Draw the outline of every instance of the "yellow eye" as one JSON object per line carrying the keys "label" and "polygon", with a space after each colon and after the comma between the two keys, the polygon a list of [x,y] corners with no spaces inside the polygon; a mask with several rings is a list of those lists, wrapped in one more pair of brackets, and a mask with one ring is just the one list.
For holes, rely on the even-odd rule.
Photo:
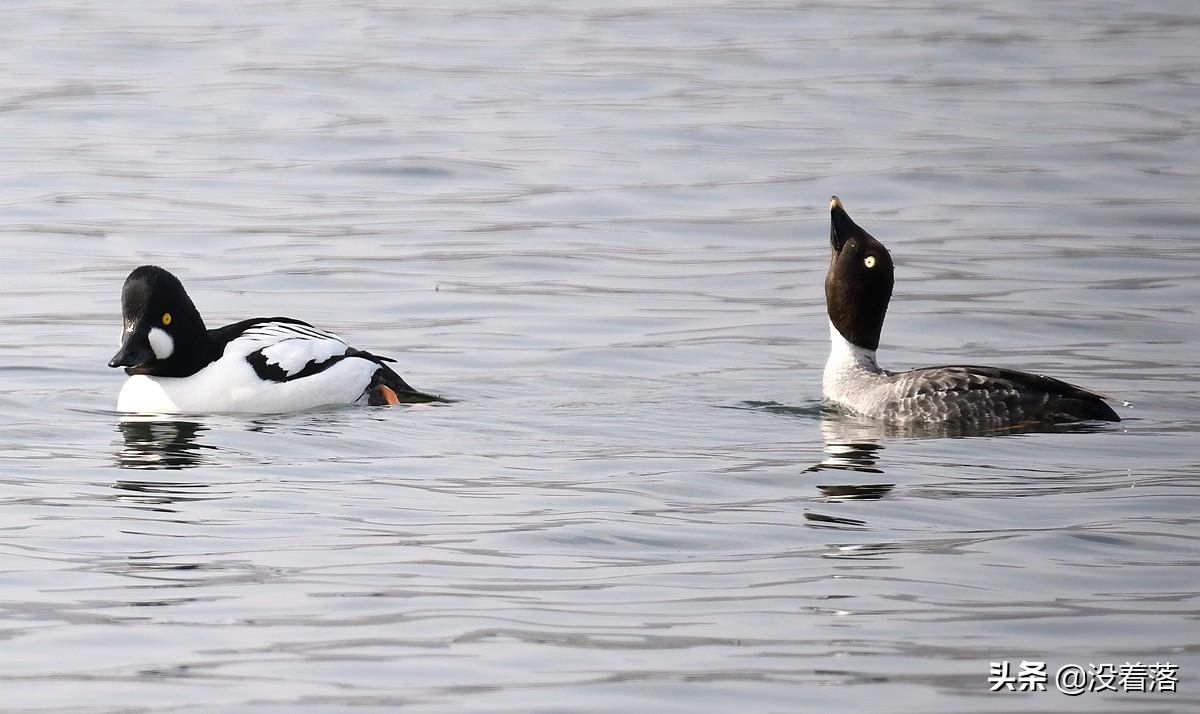
{"label": "yellow eye", "polygon": [[876,260],[875,256],[869,255],[864,259],[864,263],[865,267],[869,268],[873,268],[876,264]]}
{"label": "yellow eye", "polygon": [[172,317],[169,312],[162,315],[161,321],[164,326],[169,326],[172,321]]}

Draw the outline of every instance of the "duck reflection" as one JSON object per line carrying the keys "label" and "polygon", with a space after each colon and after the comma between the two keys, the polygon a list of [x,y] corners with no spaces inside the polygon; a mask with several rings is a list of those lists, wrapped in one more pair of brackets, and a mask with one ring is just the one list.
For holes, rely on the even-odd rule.
{"label": "duck reflection", "polygon": [[116,455],[119,467],[129,469],[161,469],[176,470],[196,467],[209,462],[208,455],[215,447],[203,444],[198,438],[208,428],[199,423],[183,420],[153,420],[148,418],[124,417],[117,423],[123,442]]}
{"label": "duck reflection", "polygon": [[[141,417],[123,417],[117,424],[122,437],[122,443],[116,454],[117,466],[122,469],[147,470],[179,470],[196,467],[212,462],[206,454],[216,448],[201,443],[199,436],[208,428],[198,423],[182,420],[158,420]],[[111,484],[116,493],[114,499],[141,509],[174,513],[171,504],[183,501],[205,500],[222,497],[209,491],[211,484],[204,482],[184,482],[151,477],[148,473],[146,479],[118,479]]]}
{"label": "duck reflection", "polygon": [[885,472],[878,465],[880,453],[883,449],[884,436],[868,422],[862,422],[834,413],[822,413],[821,418],[821,429],[827,457],[820,463],[806,469],[806,471],[819,471],[831,469],[868,473],[880,474]]}
{"label": "duck reflection", "polygon": [[[821,462],[807,468],[804,472],[846,472],[845,483],[817,485],[823,503],[840,503],[883,499],[893,490],[895,483],[857,483],[865,475],[886,473],[880,461],[885,445],[888,441],[950,438],[1015,436],[1035,433],[1092,432],[1104,429],[1105,424],[1092,422],[1063,424],[1041,423],[1026,423],[1001,429],[993,428],[982,429],[970,423],[900,424],[859,417],[829,408],[821,408],[820,423],[826,456]],[[809,527],[849,530],[869,529],[868,523],[863,520],[808,511],[804,515]]]}
{"label": "duck reflection", "polygon": [[863,441],[839,443],[826,440],[824,448],[827,456],[823,461],[804,470],[809,472],[833,469],[881,474],[883,470],[876,465],[878,458],[877,453],[883,449],[881,444]]}
{"label": "duck reflection", "polygon": [[1094,433],[1110,428],[1109,423],[1093,421],[1059,423],[1030,421],[1001,426],[981,425],[978,420],[968,419],[933,422],[896,422],[860,417],[827,407],[821,413],[821,428],[827,445],[834,443],[864,442],[876,444],[887,440],[906,439],[920,440],[929,439],[983,437],[998,437],[1042,433]]}
{"label": "duck reflection", "polygon": [[113,498],[116,502],[129,505],[141,510],[166,513],[178,513],[171,505],[179,502],[209,500],[225,497],[225,494],[213,493],[210,484],[201,482],[177,482],[142,480],[116,480],[111,487],[117,491]]}
{"label": "duck reflection", "polygon": [[[841,415],[822,414],[822,428],[826,458],[821,462],[806,469],[805,472],[835,471],[849,472],[853,474],[883,474],[884,470],[877,465],[883,446],[874,433],[855,428],[856,424],[837,418]],[[883,499],[894,487],[894,483],[848,483],[816,485],[824,503],[837,503]],[[869,529],[867,522],[860,519],[808,511],[803,514],[810,527],[849,530]]]}

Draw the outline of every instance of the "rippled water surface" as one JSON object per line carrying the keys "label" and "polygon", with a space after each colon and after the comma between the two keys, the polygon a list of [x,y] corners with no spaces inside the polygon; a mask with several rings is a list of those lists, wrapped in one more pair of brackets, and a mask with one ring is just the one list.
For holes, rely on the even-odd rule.
{"label": "rippled water surface", "polygon": [[[0,570],[0,680],[6,712],[618,711],[1195,712],[1200,705],[1197,587],[1200,420],[1196,409],[1200,244],[1200,11],[1194,3],[569,2],[565,3],[29,3],[0,9]],[[119,284],[134,265],[156,262],[179,274],[212,326],[256,315],[289,314],[341,332],[357,346],[395,357],[411,384],[457,400],[449,405],[123,423],[112,410],[123,376],[105,366],[119,337]],[[1044,371],[1126,400],[1123,424],[978,438],[918,438],[821,412],[820,377],[828,342],[822,291],[831,196],[893,250],[898,281],[880,360],[894,368],[959,361]],[[1077,663],[1171,662],[1180,666],[1178,693],[987,693],[990,661]]]}

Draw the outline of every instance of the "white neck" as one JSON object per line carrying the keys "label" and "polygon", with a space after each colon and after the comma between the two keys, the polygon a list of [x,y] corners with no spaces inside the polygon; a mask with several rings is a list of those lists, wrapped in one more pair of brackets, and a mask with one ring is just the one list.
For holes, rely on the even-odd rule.
{"label": "white neck", "polygon": [[824,380],[828,386],[830,379],[851,371],[865,371],[875,373],[882,373],[876,362],[876,350],[863,348],[853,344],[844,338],[831,321],[829,324],[831,344],[830,353],[825,367]]}

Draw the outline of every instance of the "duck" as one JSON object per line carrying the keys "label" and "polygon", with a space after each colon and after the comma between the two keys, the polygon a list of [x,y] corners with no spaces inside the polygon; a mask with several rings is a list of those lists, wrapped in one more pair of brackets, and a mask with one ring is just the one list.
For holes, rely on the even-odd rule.
{"label": "duck", "polygon": [[264,317],[247,319],[216,329],[207,329],[199,312],[178,277],[160,266],[144,265],[135,268],[124,281],[121,296],[123,324],[119,349],[109,362],[111,368],[123,368],[128,376],[117,397],[118,412],[161,414],[232,413],[283,413],[349,404],[378,406],[443,400],[415,390],[388,365],[395,360],[351,347],[341,336],[290,317]]}
{"label": "duck", "polygon": [[1048,376],[999,367],[965,365],[924,367],[895,373],[879,367],[876,357],[884,321],[894,287],[894,263],[887,247],[853,221],[837,196],[831,198],[830,260],[824,284],[831,345],[822,380],[824,402],[859,417],[881,420],[894,424],[956,424],[967,428],[992,429],[1016,428],[1033,424],[1059,424],[1089,421],[1121,422],[1121,418],[1100,394]]}

